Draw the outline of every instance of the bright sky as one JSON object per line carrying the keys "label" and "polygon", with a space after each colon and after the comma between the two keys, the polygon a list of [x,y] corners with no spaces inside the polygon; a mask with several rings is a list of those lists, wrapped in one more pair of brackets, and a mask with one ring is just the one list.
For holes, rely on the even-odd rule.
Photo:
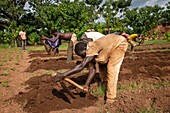
{"label": "bright sky", "polygon": [[165,6],[166,3],[170,2],[170,0],[132,0],[132,4],[131,8],[140,7],[149,6],[153,6],[158,4],[159,5],[162,7]]}

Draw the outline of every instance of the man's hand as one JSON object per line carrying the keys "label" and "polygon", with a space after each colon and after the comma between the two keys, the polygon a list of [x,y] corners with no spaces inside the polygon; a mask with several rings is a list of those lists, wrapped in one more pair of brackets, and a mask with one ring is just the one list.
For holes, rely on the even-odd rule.
{"label": "man's hand", "polygon": [[64,77],[62,73],[57,72],[57,74],[53,77],[52,78],[53,83],[54,82],[58,82],[62,80]]}
{"label": "man's hand", "polygon": [[89,89],[88,90],[88,86],[84,86],[83,88],[83,92],[88,93]]}

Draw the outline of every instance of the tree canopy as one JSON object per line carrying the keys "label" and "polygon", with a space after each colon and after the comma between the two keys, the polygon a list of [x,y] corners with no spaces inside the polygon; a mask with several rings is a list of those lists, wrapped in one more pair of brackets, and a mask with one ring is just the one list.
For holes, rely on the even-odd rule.
{"label": "tree canopy", "polygon": [[[1,8],[0,9],[0,18],[1,16],[0,23],[0,43],[4,43],[13,44],[20,39],[19,38],[18,34],[23,26],[26,30],[29,44],[36,44],[40,43],[40,37],[43,35],[50,37],[51,30],[60,30],[64,32],[74,32],[79,38],[86,30],[91,28],[104,33],[104,28],[112,28],[113,31],[109,31],[111,32],[120,30],[122,31],[134,33],[147,33],[151,29],[155,28],[159,24],[162,22],[169,21],[170,19],[170,2],[166,3],[166,7],[161,7],[157,5],[153,6],[147,6],[140,8],[130,9],[131,4],[132,0],[106,0],[108,1],[102,0],[43,0],[7,0],[3,1],[1,0],[0,3]],[[102,22],[95,23],[95,19],[96,20],[101,17],[106,21],[101,23]],[[27,9],[25,8],[27,5]]]}

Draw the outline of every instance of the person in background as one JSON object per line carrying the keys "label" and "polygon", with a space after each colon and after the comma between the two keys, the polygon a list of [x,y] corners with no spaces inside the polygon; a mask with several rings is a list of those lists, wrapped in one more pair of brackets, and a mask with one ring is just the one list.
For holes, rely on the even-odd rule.
{"label": "person in background", "polygon": [[136,46],[135,42],[139,42],[140,40],[140,34],[132,34],[128,36],[128,41],[131,45],[131,51],[133,51],[135,46]]}
{"label": "person in background", "polygon": [[55,57],[56,53],[59,53],[59,49],[58,51],[60,44],[61,46],[61,40],[56,38],[57,35],[54,33],[58,31],[52,31],[51,34],[52,34],[52,38],[50,40],[48,37],[44,36],[41,37],[42,44],[43,44],[48,54],[51,54],[51,50],[52,51],[55,53],[53,54]]}
{"label": "person in background", "polygon": [[[73,50],[75,46],[75,45],[77,42],[77,38],[75,33],[70,33],[72,32],[66,33],[64,33],[56,31],[52,33],[54,37],[52,38],[51,39],[45,36],[43,36],[42,35],[41,40],[44,45],[48,44],[46,42],[48,41],[48,43],[51,42],[52,43],[56,43],[57,40],[58,42],[57,48],[58,47],[62,44],[61,41],[62,40],[67,40],[68,41],[67,56],[67,60],[68,62],[72,60],[73,60]],[[49,50],[46,49],[48,53]]]}
{"label": "person in background", "polygon": [[87,32],[85,32],[81,37],[80,39],[85,42],[88,41],[86,42],[93,41],[94,41],[104,36],[105,36],[105,35],[99,32],[91,31]]}
{"label": "person in background", "polygon": [[134,42],[137,42],[138,44],[139,45],[143,43],[144,41],[144,37],[143,39],[141,34],[132,34],[130,35],[126,33],[122,33],[121,35],[125,37],[131,46],[131,51],[134,51],[134,47],[138,45]]}
{"label": "person in background", "polygon": [[57,82],[64,79],[64,78],[81,71],[88,65],[89,65],[89,73],[88,77],[84,86],[84,91],[87,92],[88,92],[89,88],[89,86],[96,73],[96,69],[95,64],[98,63],[99,63],[99,67],[101,66],[102,68],[105,67],[105,72],[103,72],[100,69],[99,71],[101,79],[101,81],[107,85],[106,98],[106,103],[110,104],[114,102],[116,97],[117,86],[118,76],[122,62],[124,58],[125,53],[128,47],[128,43],[126,39],[123,36],[114,34],[109,34],[107,35],[102,37],[94,41],[89,43],[81,42],[77,43],[75,47],[75,53],[83,58],[82,62],[78,64],[70,70],[67,71],[63,73],[58,72],[55,76],[51,77],[54,82]]}
{"label": "person in background", "polygon": [[26,39],[27,39],[26,35],[25,28],[21,28],[23,29],[19,32],[19,35],[22,41],[22,50],[25,51],[26,51]]}

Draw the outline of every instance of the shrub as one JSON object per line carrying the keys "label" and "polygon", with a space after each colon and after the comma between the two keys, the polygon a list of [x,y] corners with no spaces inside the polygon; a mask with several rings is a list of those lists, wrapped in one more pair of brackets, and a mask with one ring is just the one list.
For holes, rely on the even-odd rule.
{"label": "shrub", "polygon": [[164,36],[167,41],[170,41],[170,32],[167,32],[167,34],[166,32]]}
{"label": "shrub", "polygon": [[34,32],[30,34],[28,39],[28,43],[32,45],[32,44],[35,45],[38,43],[40,43],[40,36],[36,33],[38,32]]}

